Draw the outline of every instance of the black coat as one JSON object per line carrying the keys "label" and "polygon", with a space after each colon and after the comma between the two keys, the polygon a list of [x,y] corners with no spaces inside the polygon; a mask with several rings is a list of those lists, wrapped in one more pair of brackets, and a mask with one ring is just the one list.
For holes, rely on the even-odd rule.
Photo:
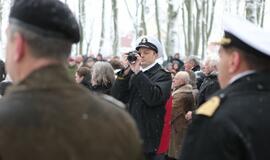
{"label": "black coat", "polygon": [[95,92],[103,94],[111,95],[111,89],[112,85],[110,84],[106,85],[108,86],[104,85],[97,85],[91,86],[90,90],[94,92]]}
{"label": "black coat", "polygon": [[[270,72],[266,73],[259,73],[246,76],[239,79],[225,89],[218,92],[216,95],[220,102],[218,107],[213,114],[208,116],[201,114],[195,116],[191,125],[189,126],[186,138],[185,137],[182,153],[180,157],[181,160],[259,160],[266,160],[270,159],[270,154],[269,150],[270,146],[270,115]],[[218,104],[217,101],[211,101],[208,105]]]}
{"label": "black coat", "polygon": [[211,74],[205,77],[202,84],[201,85],[200,89],[199,90],[197,102],[198,106],[202,104],[210,98],[214,93],[220,89],[219,83],[217,78],[217,74],[213,73],[214,74]]}
{"label": "black coat", "polygon": [[0,143],[1,159],[16,160],[20,159],[47,160],[66,160],[70,159],[79,160],[131,160],[139,160],[141,155],[139,134],[136,130],[135,123],[125,110],[118,107],[119,102],[114,103],[112,100],[106,100],[101,96],[94,95],[86,89],[72,81],[68,76],[65,67],[54,65],[39,69],[30,74],[27,78],[11,87],[6,94],[0,101]]}
{"label": "black coat", "polygon": [[112,95],[116,98],[122,101],[127,104],[129,113],[131,114],[137,123],[141,136],[144,142],[144,152],[146,153],[153,152],[157,151],[159,144],[162,131],[165,111],[165,106],[166,102],[170,95],[171,85],[172,81],[170,73],[169,73],[162,69],[160,65],[156,64],[155,66],[148,70],[144,72],[139,72],[136,76],[135,74],[131,74],[126,77],[121,77],[121,75],[118,76],[112,89]]}

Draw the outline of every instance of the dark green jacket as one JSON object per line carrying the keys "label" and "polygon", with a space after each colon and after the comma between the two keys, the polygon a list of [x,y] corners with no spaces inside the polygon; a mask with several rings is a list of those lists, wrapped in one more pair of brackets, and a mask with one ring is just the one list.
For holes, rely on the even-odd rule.
{"label": "dark green jacket", "polygon": [[5,97],[0,100],[0,158],[4,160],[101,160],[139,160],[141,153],[139,136],[134,122],[126,112],[118,106],[114,100],[106,100],[102,97],[92,95],[88,90],[84,89],[70,80],[64,67],[60,66],[48,66],[33,72],[27,78],[11,88]]}

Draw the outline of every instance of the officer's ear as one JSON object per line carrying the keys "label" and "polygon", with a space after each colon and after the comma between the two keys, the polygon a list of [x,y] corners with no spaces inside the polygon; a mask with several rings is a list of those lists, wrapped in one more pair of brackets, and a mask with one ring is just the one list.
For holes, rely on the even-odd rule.
{"label": "officer's ear", "polygon": [[158,53],[154,51],[155,55],[155,58],[158,59],[159,57]]}
{"label": "officer's ear", "polygon": [[26,41],[20,33],[16,32],[15,34],[14,32],[13,39],[14,42],[12,42],[16,45],[14,45],[15,49],[15,53],[14,57],[16,62],[21,61],[25,56],[26,50],[25,52],[26,46]]}
{"label": "officer's ear", "polygon": [[237,50],[233,50],[230,54],[229,67],[229,73],[233,74],[238,73],[241,68],[241,55]]}

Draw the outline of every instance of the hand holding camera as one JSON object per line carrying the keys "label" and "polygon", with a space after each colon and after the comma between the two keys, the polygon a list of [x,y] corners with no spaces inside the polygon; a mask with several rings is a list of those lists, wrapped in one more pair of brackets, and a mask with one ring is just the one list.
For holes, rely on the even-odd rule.
{"label": "hand holding camera", "polygon": [[128,60],[131,70],[136,74],[140,71],[140,67],[141,59],[139,52],[135,50],[135,51],[128,52],[126,55],[127,56],[126,59]]}

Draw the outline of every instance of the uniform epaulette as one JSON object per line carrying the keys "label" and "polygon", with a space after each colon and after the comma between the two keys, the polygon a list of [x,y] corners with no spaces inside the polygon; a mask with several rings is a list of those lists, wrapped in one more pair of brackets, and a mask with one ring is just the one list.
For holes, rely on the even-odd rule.
{"label": "uniform epaulette", "polygon": [[213,97],[209,100],[200,106],[195,112],[197,115],[203,115],[208,117],[212,117],[215,112],[220,105],[221,100],[220,97],[216,96]]}
{"label": "uniform epaulette", "polygon": [[120,80],[124,80],[125,78],[121,76],[117,76],[117,78],[115,79]]}

